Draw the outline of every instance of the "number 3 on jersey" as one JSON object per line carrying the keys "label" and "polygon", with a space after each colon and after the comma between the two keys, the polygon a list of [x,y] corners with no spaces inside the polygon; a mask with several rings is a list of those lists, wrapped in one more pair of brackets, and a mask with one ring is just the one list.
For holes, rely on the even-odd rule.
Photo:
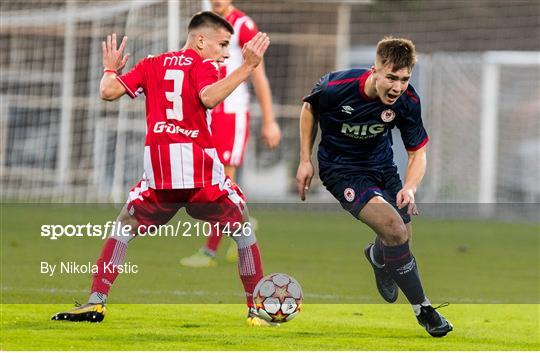
{"label": "number 3 on jersey", "polygon": [[166,98],[168,101],[172,102],[173,109],[166,109],[166,113],[167,119],[171,119],[181,121],[183,120],[182,109],[182,96],[181,98],[183,83],[184,75],[184,71],[180,70],[174,70],[170,69],[166,71],[164,79],[173,81],[173,92],[165,92]]}

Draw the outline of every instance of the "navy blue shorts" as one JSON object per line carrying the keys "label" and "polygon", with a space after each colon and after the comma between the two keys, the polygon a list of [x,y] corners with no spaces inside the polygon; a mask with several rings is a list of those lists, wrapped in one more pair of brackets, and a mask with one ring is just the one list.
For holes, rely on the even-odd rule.
{"label": "navy blue shorts", "polygon": [[375,168],[348,168],[328,166],[324,166],[320,164],[319,167],[320,171],[319,174],[324,186],[340,203],[343,208],[357,218],[362,208],[368,203],[370,199],[376,196],[381,196],[397,210],[406,225],[411,221],[410,217],[407,213],[407,206],[400,210],[396,206],[396,199],[397,193],[402,189],[402,183],[397,170],[397,166],[393,165]]}

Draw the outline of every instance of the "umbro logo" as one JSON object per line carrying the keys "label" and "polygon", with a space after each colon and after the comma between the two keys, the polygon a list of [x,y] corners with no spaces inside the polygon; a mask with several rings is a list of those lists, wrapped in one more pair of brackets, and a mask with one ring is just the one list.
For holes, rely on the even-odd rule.
{"label": "umbro logo", "polygon": [[347,105],[345,106],[340,107],[342,108],[341,112],[346,113],[350,115],[351,115],[354,110],[355,109],[350,106]]}

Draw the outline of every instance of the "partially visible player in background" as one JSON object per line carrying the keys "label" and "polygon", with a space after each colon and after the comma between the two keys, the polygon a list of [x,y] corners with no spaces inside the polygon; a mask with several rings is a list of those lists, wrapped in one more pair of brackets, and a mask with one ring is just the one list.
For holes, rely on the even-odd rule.
{"label": "partially visible player in background", "polygon": [[[220,159],[225,166],[225,173],[232,181],[236,183],[236,170],[242,164],[250,130],[250,97],[247,84],[244,82],[221,103],[210,112],[212,120],[210,125],[213,139]],[[232,5],[232,0],[211,0],[212,12],[224,17],[233,27],[235,32],[232,36],[229,48],[230,56],[225,62],[220,65],[220,73],[223,78],[242,64],[242,47],[257,34],[258,28],[251,18]],[[261,109],[262,118],[260,134],[263,140],[268,148],[273,149],[277,147],[281,138],[280,126],[275,121],[272,105],[271,89],[265,70],[264,61],[251,73],[251,81]],[[215,256],[222,237],[214,230],[206,240],[205,245],[194,254],[181,260],[182,265],[190,267],[212,267],[217,265]],[[234,264],[237,260],[236,245],[232,240],[226,254],[226,259]]]}
{"label": "partially visible player in background", "polygon": [[225,19],[211,12],[202,12],[193,16],[188,27],[188,39],[183,49],[143,59],[126,74],[119,75],[129,57],[122,55],[128,41],[125,36],[117,50],[116,34],[107,37],[107,41],[102,43],[104,73],[100,86],[101,99],[113,101],[127,93],[132,99],[144,92],[146,99],[146,117],[147,129],[144,153],[144,173],[140,182],[131,189],[128,199],[116,222],[131,229],[124,230],[118,227],[105,242],[100,257],[97,261],[98,272],[94,273],[90,297],[87,304],[53,315],[52,320],[85,321],[99,322],[104,318],[106,300],[111,287],[120,272],[117,267],[123,265],[128,243],[151,226],[165,225],[183,206],[192,217],[234,230],[240,225],[248,229],[239,237],[234,237],[240,253],[238,265],[239,275],[244,287],[248,309],[247,324],[255,326],[269,325],[266,321],[259,318],[253,306],[252,295],[256,284],[263,276],[262,263],[254,232],[250,228],[245,198],[239,189],[224,174],[224,168],[217,155],[207,121],[207,111],[220,103],[249,76],[260,63],[269,43],[267,35],[259,32],[243,48],[243,63],[227,77],[219,80],[218,63],[229,57],[228,47],[234,29]]}
{"label": "partially visible player in background", "polygon": [[[409,40],[387,37],[378,42],[374,66],[369,69],[354,69],[332,72],[323,76],[304,100],[300,118],[300,161],[297,173],[298,190],[301,200],[305,200],[314,172],[311,156],[318,125],[321,129],[321,140],[318,151],[319,175],[325,187],[351,215],[368,225],[377,235],[373,244],[367,245],[363,252],[374,270],[377,288],[386,302],[395,302],[400,288],[412,306],[419,323],[434,337],[442,337],[452,330],[452,325],[436,311],[424,294],[415,259],[408,244],[412,236],[411,215],[418,214],[414,196],[426,170],[426,147],[428,136],[422,123],[420,98],[409,82],[416,59],[415,45]],[[393,159],[391,130],[394,126],[398,128],[408,153],[408,163],[403,186]]]}

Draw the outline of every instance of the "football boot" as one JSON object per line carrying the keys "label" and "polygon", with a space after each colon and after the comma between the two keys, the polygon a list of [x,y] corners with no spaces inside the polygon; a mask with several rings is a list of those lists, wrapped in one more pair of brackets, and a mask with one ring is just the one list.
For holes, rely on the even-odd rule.
{"label": "football boot", "polygon": [[422,305],[420,309],[420,314],[416,316],[419,323],[431,336],[436,337],[441,337],[445,336],[449,332],[453,330],[453,325],[435,310],[450,304],[446,303],[435,308],[430,305]]}
{"label": "football boot", "polygon": [[398,286],[384,267],[377,267],[373,262],[370,255],[371,249],[374,245],[370,242],[364,249],[364,253],[366,258],[372,267],[374,272],[377,289],[384,300],[390,303],[392,303],[396,301],[398,297]]}
{"label": "football boot", "polygon": [[97,322],[101,322],[104,318],[106,311],[104,303],[89,303],[82,305],[76,302],[76,306],[72,309],[68,311],[64,312],[60,312],[51,317],[51,320],[68,321],[80,321]]}
{"label": "football boot", "polygon": [[258,326],[275,327],[279,326],[279,323],[271,323],[261,318],[254,307],[249,307],[248,310],[247,320],[246,321],[248,326]]}
{"label": "football boot", "polygon": [[197,268],[208,268],[217,266],[217,261],[210,255],[206,253],[203,249],[199,249],[196,253],[188,257],[182,258],[180,261],[181,265],[188,267]]}

